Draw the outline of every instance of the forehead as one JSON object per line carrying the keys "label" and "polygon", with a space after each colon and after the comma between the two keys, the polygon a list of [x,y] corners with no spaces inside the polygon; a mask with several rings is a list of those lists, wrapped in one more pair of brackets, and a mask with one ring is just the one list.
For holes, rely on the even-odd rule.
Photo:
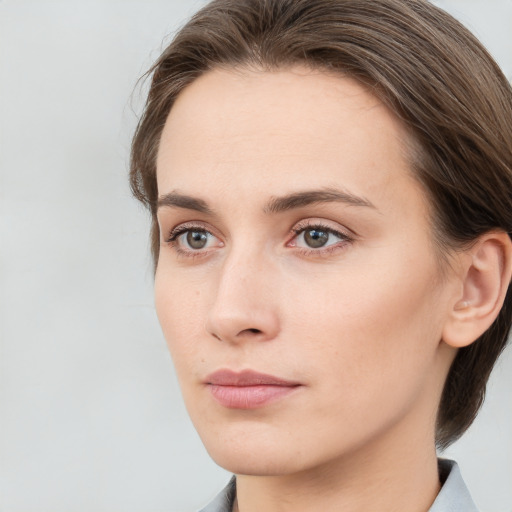
{"label": "forehead", "polygon": [[379,100],[353,79],[316,70],[297,67],[277,71],[218,69],[208,72],[196,80],[179,95],[169,115],[162,134],[157,163],[158,192],[167,192],[172,189],[203,188],[208,184],[226,192],[236,185],[238,193],[253,193],[262,187],[276,194],[289,193],[295,184],[300,188],[324,186],[349,188],[354,193],[379,195],[392,193],[404,186],[418,186],[412,175],[406,149],[409,137],[403,125]]}

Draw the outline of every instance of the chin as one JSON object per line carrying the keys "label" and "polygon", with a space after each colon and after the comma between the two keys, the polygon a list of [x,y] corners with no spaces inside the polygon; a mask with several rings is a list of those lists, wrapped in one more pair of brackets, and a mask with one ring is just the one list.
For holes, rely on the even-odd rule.
{"label": "chin", "polygon": [[277,437],[260,433],[235,433],[231,428],[224,432],[212,434],[211,432],[205,435],[199,434],[208,453],[215,463],[226,470],[235,474],[259,476],[275,476],[293,473],[303,469],[298,453],[297,444],[293,442],[286,442],[281,436]]}
{"label": "chin", "polygon": [[303,468],[295,461],[290,460],[290,458],[282,457],[282,454],[276,454],[275,451],[269,452],[260,449],[259,453],[252,450],[248,450],[241,452],[229,449],[211,450],[206,449],[215,463],[229,472],[240,475],[263,476],[282,476],[288,474],[300,472]]}

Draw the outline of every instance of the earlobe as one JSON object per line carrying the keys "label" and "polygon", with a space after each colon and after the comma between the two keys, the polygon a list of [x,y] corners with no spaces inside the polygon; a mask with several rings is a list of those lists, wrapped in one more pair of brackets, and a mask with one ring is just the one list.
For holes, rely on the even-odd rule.
{"label": "earlobe", "polygon": [[462,254],[463,267],[462,272],[462,292],[456,297],[443,331],[443,341],[454,348],[459,348],[470,345],[484,333],[492,324],[497,317],[502,306],[511,280],[512,268],[512,241],[506,232],[488,232],[481,236],[473,246]]}

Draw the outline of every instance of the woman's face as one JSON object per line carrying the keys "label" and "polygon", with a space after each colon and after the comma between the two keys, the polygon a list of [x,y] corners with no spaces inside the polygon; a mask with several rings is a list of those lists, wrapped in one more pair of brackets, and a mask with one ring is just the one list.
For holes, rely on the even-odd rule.
{"label": "woman's face", "polygon": [[351,79],[299,68],[275,72],[216,70],[201,76],[179,95],[163,130],[157,165],[161,243],[155,286],[157,313],[170,348],[188,411],[209,453],[221,465],[234,472],[248,474],[286,474],[314,468],[360,454],[420,442],[433,443],[434,420],[441,389],[453,354],[440,340],[455,287],[448,276],[442,279],[433,243],[426,197],[411,173],[405,149],[407,136],[399,122],[376,98]]}

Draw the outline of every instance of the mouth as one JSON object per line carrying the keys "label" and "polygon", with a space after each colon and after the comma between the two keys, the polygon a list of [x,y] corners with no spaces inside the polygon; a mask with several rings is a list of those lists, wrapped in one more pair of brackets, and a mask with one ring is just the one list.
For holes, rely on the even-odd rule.
{"label": "mouth", "polygon": [[221,405],[227,408],[234,409],[254,409],[262,407],[285,397],[295,392],[298,388],[303,387],[301,383],[284,379],[271,375],[261,373],[250,370],[245,370],[241,372],[234,372],[230,370],[224,369],[213,373],[206,378],[205,383],[214,399]]}

